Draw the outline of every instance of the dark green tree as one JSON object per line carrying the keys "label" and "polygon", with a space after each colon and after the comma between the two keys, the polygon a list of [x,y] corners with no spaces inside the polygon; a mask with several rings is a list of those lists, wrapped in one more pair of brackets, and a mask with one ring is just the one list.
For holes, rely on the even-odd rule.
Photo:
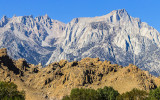
{"label": "dark green tree", "polygon": [[149,100],[160,100],[160,87],[157,88],[153,90],[150,90],[149,96]]}
{"label": "dark green tree", "polygon": [[70,99],[73,100],[98,100],[99,96],[96,90],[92,89],[86,89],[80,88],[82,89],[76,88],[71,90]]}
{"label": "dark green tree", "polygon": [[106,86],[102,89],[100,88],[96,91],[98,92],[100,96],[99,95],[100,99],[101,100],[116,100],[116,97],[119,95],[118,91],[114,90],[112,87],[108,87]]}
{"label": "dark green tree", "polygon": [[64,96],[62,100],[71,100],[69,96]]}
{"label": "dark green tree", "polygon": [[66,96],[62,98],[64,99],[61,100],[116,100],[116,98],[119,94],[117,90],[116,92],[112,87],[103,87],[105,88],[96,90],[92,89],[76,88],[71,90],[70,96]]}
{"label": "dark green tree", "polygon": [[137,89],[134,89],[129,92],[124,93],[121,95],[117,96],[116,100],[146,100],[148,96],[148,93],[146,91]]}
{"label": "dark green tree", "polygon": [[15,83],[9,82],[0,82],[0,100],[25,100],[25,95],[24,91],[20,92],[17,90],[17,85],[13,84]]}

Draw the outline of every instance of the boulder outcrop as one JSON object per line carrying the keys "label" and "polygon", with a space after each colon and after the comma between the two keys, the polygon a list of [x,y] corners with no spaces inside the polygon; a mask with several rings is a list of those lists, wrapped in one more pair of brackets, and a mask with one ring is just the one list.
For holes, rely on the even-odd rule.
{"label": "boulder outcrop", "polygon": [[158,77],[153,76],[146,71],[144,71],[140,69],[136,66],[132,64],[129,65],[125,67],[121,67],[123,66],[117,64],[113,64],[112,65],[110,61],[100,61],[99,58],[85,58],[80,61],[77,61],[69,62],[66,60],[62,60],[58,62],[55,62],[43,68],[42,69],[39,63],[39,65],[35,65],[27,63],[25,59],[21,59],[15,60],[11,59],[7,54],[7,50],[3,48],[4,49],[0,49],[0,81],[9,81],[13,82],[18,85],[18,89],[20,90],[24,90],[26,93],[26,100],[41,100],[60,99],[64,96],[70,94],[71,89],[76,88],[93,88],[95,89],[102,88],[105,86],[111,86],[120,93],[124,93],[124,92],[132,90],[133,88],[137,88],[143,90],[150,91],[148,90],[153,89],[159,86],[160,80]]}

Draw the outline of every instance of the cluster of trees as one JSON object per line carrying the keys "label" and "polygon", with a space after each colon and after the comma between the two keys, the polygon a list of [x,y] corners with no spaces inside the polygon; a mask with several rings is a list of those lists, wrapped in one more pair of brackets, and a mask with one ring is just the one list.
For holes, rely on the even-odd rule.
{"label": "cluster of trees", "polygon": [[13,84],[15,83],[9,82],[0,82],[0,100],[25,100],[25,95],[24,91],[18,91],[17,89],[17,85]]}
{"label": "cluster of trees", "polygon": [[108,87],[106,86],[102,89],[100,88],[96,90],[92,89],[76,88],[71,90],[71,92],[69,96],[64,96],[62,100],[160,100],[160,87],[150,91],[149,93],[145,91],[137,89],[134,89],[128,92],[121,94],[117,93],[119,92],[115,90],[111,87]]}
{"label": "cluster of trees", "polygon": [[116,99],[117,100],[148,100],[148,93],[146,91],[135,89],[134,89],[129,92],[127,92],[117,96]]}
{"label": "cluster of trees", "polygon": [[76,88],[71,90],[70,96],[66,96],[62,98],[64,99],[61,100],[115,100],[118,95],[119,95],[118,91],[115,90],[111,87],[104,87],[102,90],[101,88],[96,90],[92,89]]}
{"label": "cluster of trees", "polygon": [[[149,90],[151,91],[148,93],[145,91],[137,89],[134,89],[129,92],[123,93],[124,94],[119,94],[118,91],[114,90],[112,87],[108,87],[106,86],[102,89],[100,88],[96,90],[94,89],[76,88],[71,90],[71,92],[69,96],[64,96],[62,100],[160,100],[160,87],[157,88],[153,90]],[[17,89],[17,85],[11,82],[0,82],[0,100],[25,100],[25,92],[23,91],[18,91]]]}
{"label": "cluster of trees", "polygon": [[149,95],[148,100],[160,100],[160,87],[157,88],[153,90],[150,90],[150,91]]}

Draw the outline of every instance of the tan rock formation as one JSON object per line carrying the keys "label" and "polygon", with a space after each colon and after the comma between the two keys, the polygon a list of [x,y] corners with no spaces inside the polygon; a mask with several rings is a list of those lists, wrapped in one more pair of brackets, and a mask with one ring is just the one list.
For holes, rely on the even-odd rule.
{"label": "tan rock formation", "polygon": [[119,93],[124,93],[124,92],[132,90],[134,88],[136,88],[148,91],[149,90],[155,88],[160,85],[160,79],[151,75],[146,71],[144,71],[140,69],[134,65],[130,64],[129,66],[125,67],[123,67],[117,64],[111,64],[110,61],[101,61],[97,58],[85,58],[80,61],[69,62],[65,60],[61,60],[60,62],[57,62],[50,64],[44,68],[41,68],[41,65],[37,65],[29,64],[23,59],[13,60],[8,57],[6,49],[0,49],[0,80],[3,81],[11,81],[18,85],[19,90],[23,90],[26,91],[26,100],[43,100],[56,99],[60,99],[64,96],[69,94],[72,88],[92,88],[96,89],[98,88],[102,88],[105,86],[112,86],[114,89],[119,91]]}

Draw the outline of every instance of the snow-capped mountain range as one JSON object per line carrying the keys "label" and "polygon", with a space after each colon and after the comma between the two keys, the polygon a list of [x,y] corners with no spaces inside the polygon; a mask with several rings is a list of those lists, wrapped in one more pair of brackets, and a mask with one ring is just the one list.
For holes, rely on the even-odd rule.
{"label": "snow-capped mountain range", "polygon": [[121,65],[126,66],[131,63],[132,63],[144,70],[148,70],[151,73],[157,76],[160,74],[160,53],[159,55],[160,49],[160,33],[155,29],[147,24],[148,23],[143,22],[138,18],[134,18],[129,15],[125,9],[121,9],[119,10],[115,10],[108,14],[103,16],[95,17],[89,18],[91,17],[83,18],[76,18],[67,24],[65,24],[56,20],[50,19],[47,15],[34,18],[31,16],[23,16],[8,18],[5,16],[1,19],[0,24],[0,46],[8,49],[10,56],[16,59],[20,58],[24,58],[30,63],[39,64],[37,63],[42,63],[42,65],[48,64],[54,61],[58,61],[62,59],[67,59],[68,61],[79,60],[85,57],[91,57],[93,58],[98,57],[102,60],[108,60],[112,62],[112,63],[116,63]]}

